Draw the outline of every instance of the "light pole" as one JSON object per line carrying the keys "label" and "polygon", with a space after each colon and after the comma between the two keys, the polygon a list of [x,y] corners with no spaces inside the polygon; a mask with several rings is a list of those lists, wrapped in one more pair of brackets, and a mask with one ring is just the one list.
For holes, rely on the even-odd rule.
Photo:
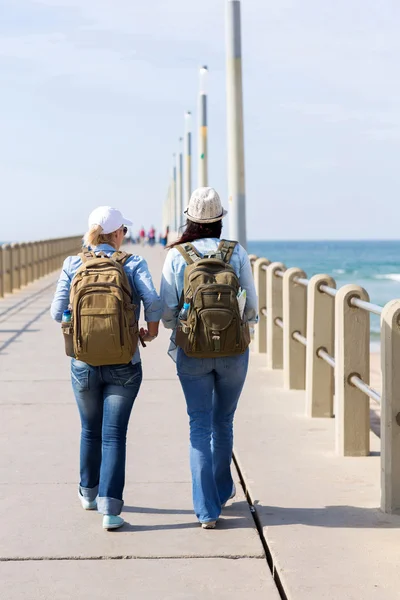
{"label": "light pole", "polygon": [[246,229],[245,167],[244,162],[244,142],[243,109],[242,71],[241,48],[241,27],[240,0],[228,0],[226,13],[227,29],[227,117],[228,143],[228,177],[230,208],[230,237],[246,248],[247,244]]}
{"label": "light pole", "polygon": [[191,113],[186,111],[185,116],[185,136],[184,140],[185,144],[184,151],[185,156],[184,165],[184,202],[185,208],[188,206],[192,190],[191,171]]}
{"label": "light pole", "polygon": [[198,187],[206,187],[208,184],[208,139],[207,141],[208,134],[207,111],[207,92],[208,70],[207,65],[200,68],[200,84],[199,107],[199,121],[198,144]]}
{"label": "light pole", "polygon": [[176,169],[177,173],[176,182],[176,194],[177,226],[177,231],[183,224],[183,197],[182,174],[183,163],[182,144],[183,138],[179,138],[179,151],[177,157],[177,162]]}
{"label": "light pole", "polygon": [[173,160],[171,178],[171,195],[170,199],[171,211],[171,221],[170,226],[173,232],[177,232],[177,218],[176,185],[176,179],[177,175],[176,164],[176,155],[174,152],[173,156]]}

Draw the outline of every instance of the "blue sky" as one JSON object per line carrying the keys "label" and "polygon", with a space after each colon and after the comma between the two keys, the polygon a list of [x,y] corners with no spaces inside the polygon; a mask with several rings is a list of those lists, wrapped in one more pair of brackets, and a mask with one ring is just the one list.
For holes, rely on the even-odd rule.
{"label": "blue sky", "polygon": [[[136,0],[0,0],[0,158],[1,204],[0,239],[27,240],[78,233],[85,229],[88,213],[100,203],[118,206],[140,226],[161,225],[161,209],[167,190],[173,152],[177,151],[186,109],[196,114],[199,66],[206,63],[210,69],[209,131],[210,185],[216,187],[227,206],[224,0],[150,0],[141,3]],[[393,0],[334,0],[243,0],[242,8],[248,237],[254,239],[399,238],[400,83],[397,72],[400,59],[400,4]]]}

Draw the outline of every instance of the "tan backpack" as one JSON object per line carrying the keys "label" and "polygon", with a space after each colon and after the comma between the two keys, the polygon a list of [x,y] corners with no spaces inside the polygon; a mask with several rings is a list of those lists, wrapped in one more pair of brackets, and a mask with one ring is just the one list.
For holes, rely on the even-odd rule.
{"label": "tan backpack", "polygon": [[136,318],[135,307],[132,303],[132,294],[131,287],[124,269],[124,264],[131,255],[121,252],[115,252],[110,258],[104,253],[97,254],[87,251],[78,256],[83,260],[72,281],[70,296],[70,304],[72,312],[72,321],[68,324],[63,324],[64,335],[70,335],[70,352],[75,358],[93,366],[99,366],[130,363],[137,347],[139,336],[138,322]]}
{"label": "tan backpack", "polygon": [[180,304],[181,309],[185,303],[190,305],[186,321],[179,322],[176,337],[176,342],[189,357],[206,358],[227,357],[244,353],[250,343],[250,336],[248,324],[242,321],[240,314],[237,298],[240,287],[239,280],[233,268],[229,263],[237,243],[233,242],[222,240],[216,252],[202,256],[197,251],[193,245],[188,243],[177,247],[187,264],[184,274],[184,289]]}

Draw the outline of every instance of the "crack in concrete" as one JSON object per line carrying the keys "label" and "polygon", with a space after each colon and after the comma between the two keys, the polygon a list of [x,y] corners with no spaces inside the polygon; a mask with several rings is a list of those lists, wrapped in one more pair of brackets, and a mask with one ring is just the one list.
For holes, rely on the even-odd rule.
{"label": "crack in concrete", "polygon": [[207,554],[201,555],[183,554],[181,555],[125,555],[105,556],[101,555],[85,556],[63,556],[57,557],[53,556],[7,557],[0,557],[0,562],[14,562],[67,561],[88,561],[123,560],[171,560],[194,559],[206,559],[213,560],[217,559],[236,560],[265,560],[264,554],[249,554],[215,555]]}

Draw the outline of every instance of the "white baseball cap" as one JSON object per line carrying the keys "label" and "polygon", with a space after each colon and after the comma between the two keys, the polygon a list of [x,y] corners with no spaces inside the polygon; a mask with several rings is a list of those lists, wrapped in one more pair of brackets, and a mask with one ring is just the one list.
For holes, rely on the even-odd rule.
{"label": "white baseball cap", "polygon": [[96,225],[101,225],[104,234],[110,234],[117,230],[124,225],[133,225],[132,221],[123,216],[119,210],[108,206],[101,206],[92,211],[89,217],[88,223],[89,225],[89,229]]}
{"label": "white baseball cap", "polygon": [[214,188],[208,187],[200,187],[193,192],[190,199],[188,208],[183,212],[186,214],[188,219],[196,223],[213,223],[222,219],[228,212],[224,209],[223,209],[219,195]]}

